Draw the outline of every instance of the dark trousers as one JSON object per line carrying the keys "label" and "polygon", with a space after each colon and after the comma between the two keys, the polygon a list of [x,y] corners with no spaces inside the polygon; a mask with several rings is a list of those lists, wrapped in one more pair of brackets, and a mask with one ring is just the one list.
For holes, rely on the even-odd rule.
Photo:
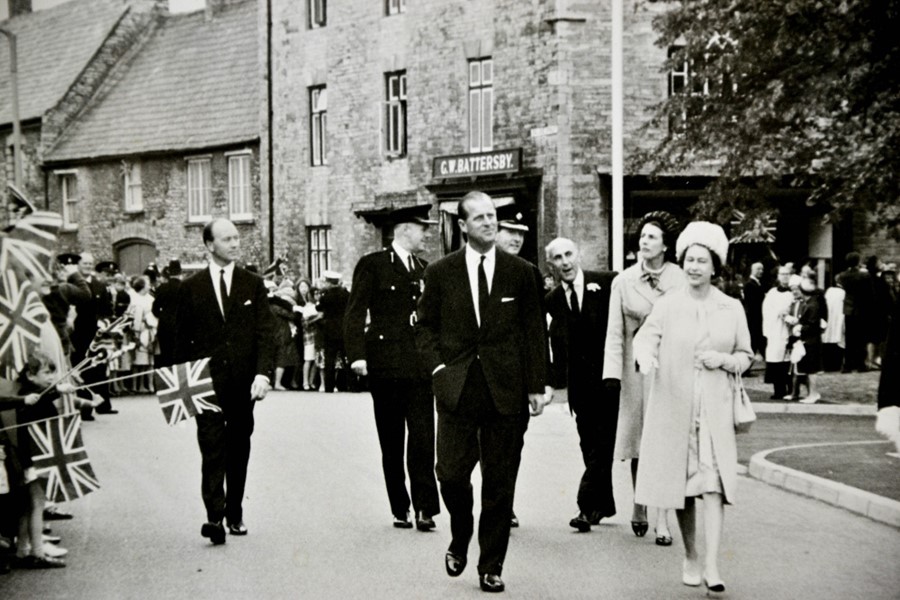
{"label": "dark trousers", "polygon": [[617,513],[613,494],[612,473],[618,413],[619,406],[616,398],[607,398],[602,386],[580,385],[574,378],[569,385],[569,402],[576,418],[576,424],[585,470],[580,481],[577,499],[579,510],[587,515],[598,513],[600,517],[611,517]]}
{"label": "dark trousers", "polygon": [[867,354],[866,349],[866,333],[864,329],[865,322],[863,317],[855,315],[845,315],[845,350],[843,371],[849,371],[853,370],[866,371],[865,363]]}
{"label": "dark trousers", "polygon": [[438,407],[437,452],[437,474],[444,502],[450,514],[452,538],[449,551],[466,557],[474,527],[471,473],[480,460],[482,477],[481,504],[478,537],[481,554],[478,563],[478,573],[501,574],[508,545],[514,492],[528,418],[526,403],[523,397],[523,413],[505,416],[497,411],[479,361],[475,360],[470,366],[457,408],[452,413]]}
{"label": "dark trousers", "polygon": [[404,448],[406,447],[406,467],[409,473],[413,509],[431,517],[441,512],[434,469],[435,461],[435,436],[434,399],[429,380],[384,378],[372,376],[370,382],[376,424],[382,455],[382,466],[392,514],[399,517],[406,515],[410,506],[410,496],[406,487],[406,473],[404,469]]}
{"label": "dark trousers", "polygon": [[323,347],[324,359],[324,391],[331,394],[335,388],[335,363],[339,356],[343,358],[344,354],[344,350],[343,341],[336,339],[325,339]]}
{"label": "dark trousers", "polygon": [[773,384],[773,399],[783,399],[791,390],[790,362],[766,362],[765,382]]}
{"label": "dark trousers", "polygon": [[224,411],[220,413],[206,411],[197,415],[197,436],[202,458],[202,476],[201,491],[209,522],[219,522],[225,517],[231,523],[237,523],[243,520],[242,506],[251,444],[250,440],[254,427],[253,409],[256,402],[249,399],[249,387],[237,386],[245,391],[242,398],[228,397],[217,393],[218,401]]}

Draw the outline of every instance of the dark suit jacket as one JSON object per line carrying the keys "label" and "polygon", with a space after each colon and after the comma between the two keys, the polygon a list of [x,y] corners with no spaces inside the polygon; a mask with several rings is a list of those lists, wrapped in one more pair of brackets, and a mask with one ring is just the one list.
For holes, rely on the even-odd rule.
{"label": "dark suit jacket", "polygon": [[171,363],[174,352],[174,335],[176,311],[178,296],[178,291],[182,283],[181,278],[173,277],[158,287],[151,312],[159,319],[157,335],[160,347],[160,359],[159,366],[165,366]]}
{"label": "dark suit jacket", "polygon": [[418,305],[416,333],[418,347],[430,373],[441,364],[447,365],[433,376],[433,388],[438,404],[451,412],[456,409],[470,364],[479,357],[496,409],[502,414],[516,414],[527,410],[527,393],[544,393],[546,335],[540,304],[540,293],[537,288],[532,265],[524,260],[496,249],[496,263],[488,305],[480,329],[476,318],[463,248],[429,265],[425,272],[425,288]]}
{"label": "dark suit jacket", "polygon": [[344,316],[350,296],[349,292],[343,287],[339,285],[326,288],[322,293],[317,309],[322,315],[321,328],[325,341],[343,341],[344,329]]}
{"label": "dark suit jacket", "polygon": [[[376,377],[412,379],[428,379],[428,372],[421,359],[416,347],[413,315],[415,314],[418,300],[421,295],[421,282],[427,262],[416,259],[415,271],[409,272],[393,249],[388,249],[363,256],[355,268],[349,301],[344,320],[344,340],[349,361],[366,360],[369,373]],[[370,317],[370,323],[366,329],[367,312]]]}
{"label": "dark suit jacket", "polygon": [[845,290],[844,315],[867,317],[873,309],[875,301],[875,291],[872,284],[872,280],[868,272],[855,268],[844,271],[840,276],[841,285]]}
{"label": "dark suit jacket", "polygon": [[882,358],[880,381],[878,393],[878,409],[890,406],[900,406],[900,297],[894,303],[890,321],[885,352]]}
{"label": "dark suit jacket", "polygon": [[552,317],[549,332],[552,355],[552,387],[557,388],[572,387],[597,389],[601,388],[605,343],[608,319],[611,285],[617,272],[602,272],[584,271],[584,291],[580,307],[580,318],[574,320],[567,301],[564,285],[559,285],[547,294],[545,302],[548,314]]}
{"label": "dark suit jacket", "polygon": [[760,283],[752,278],[748,278],[744,285],[744,292],[743,303],[747,317],[748,324],[752,335],[761,335],[762,319],[762,304],[764,297],[764,292]]}
{"label": "dark suit jacket", "polygon": [[274,366],[274,318],[269,307],[266,290],[261,277],[235,266],[229,298],[229,309],[224,319],[219,308],[209,270],[203,269],[184,280],[179,288],[174,333],[174,362],[178,363],[210,356],[210,370],[214,383],[233,382],[249,386],[256,374],[272,377]]}
{"label": "dark suit jacket", "polygon": [[[111,317],[113,313],[113,304],[112,297],[107,286],[100,282],[95,277],[86,282],[91,292],[90,296],[75,303],[76,315],[71,336],[72,343],[79,352],[85,351],[93,339],[98,329],[97,324],[98,319],[105,319]],[[75,283],[78,279],[73,275],[68,278],[70,282]]]}

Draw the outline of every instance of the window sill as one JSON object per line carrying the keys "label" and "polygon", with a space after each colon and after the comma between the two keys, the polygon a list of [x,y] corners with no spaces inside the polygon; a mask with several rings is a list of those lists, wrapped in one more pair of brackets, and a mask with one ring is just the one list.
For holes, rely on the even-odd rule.
{"label": "window sill", "polygon": [[255,224],[255,217],[252,215],[233,215],[229,217],[232,222],[236,224]]}
{"label": "window sill", "polygon": [[139,208],[141,209],[127,209],[123,210],[123,214],[127,216],[131,216],[142,215],[144,212],[144,208]]}
{"label": "window sill", "polygon": [[187,220],[186,226],[204,226],[212,219],[212,215],[200,218],[194,217]]}
{"label": "window sill", "polygon": [[79,228],[77,224],[65,224],[61,227],[60,231],[64,233],[68,233],[77,232]]}
{"label": "window sill", "polygon": [[385,154],[384,157],[386,161],[391,162],[403,160],[406,160],[409,156],[405,153],[401,154]]}

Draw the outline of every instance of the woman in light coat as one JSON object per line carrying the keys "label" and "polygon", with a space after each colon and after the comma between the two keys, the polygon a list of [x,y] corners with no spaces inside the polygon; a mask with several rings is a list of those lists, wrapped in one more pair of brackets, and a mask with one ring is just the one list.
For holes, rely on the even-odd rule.
{"label": "woman in light coat", "polygon": [[[604,354],[603,380],[620,381],[620,399],[615,448],[615,460],[631,460],[632,482],[636,481],[640,443],[649,388],[647,377],[636,370],[632,347],[634,336],[658,300],[670,291],[685,286],[684,272],[675,264],[675,238],[680,228],[676,219],[666,211],[654,211],[644,216],[639,225],[639,262],[618,275],[612,282],[608,323]],[[647,507],[636,502],[633,506],[631,525],[635,535],[642,538],[648,530]],[[657,545],[667,546],[672,544],[666,510],[658,510],[655,531]]]}
{"label": "woman in light coat", "polygon": [[[689,285],[667,295],[658,302],[634,340],[634,354],[643,372],[653,372],[650,394],[641,442],[635,497],[636,502],[657,507],[676,509],[685,548],[682,580],[685,585],[698,586],[704,581],[709,592],[723,593],[725,587],[718,570],[717,557],[720,543],[725,504],[734,502],[737,479],[737,459],[733,405],[733,379],[749,367],[753,355],[746,317],[740,301],[729,297],[711,285],[712,278],[719,273],[727,255],[728,241],[720,226],[709,223],[695,222],[688,225],[677,241],[676,250]],[[696,497],[703,499],[706,554],[702,572],[695,542]]]}

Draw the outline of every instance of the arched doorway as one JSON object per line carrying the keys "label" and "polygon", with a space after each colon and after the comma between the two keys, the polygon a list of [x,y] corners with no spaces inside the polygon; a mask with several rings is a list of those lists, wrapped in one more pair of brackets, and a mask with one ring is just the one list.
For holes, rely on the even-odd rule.
{"label": "arched doorway", "polygon": [[142,274],[149,264],[156,261],[157,255],[157,250],[155,244],[145,239],[128,239],[119,241],[115,245],[115,251],[120,270],[125,274],[130,276]]}

